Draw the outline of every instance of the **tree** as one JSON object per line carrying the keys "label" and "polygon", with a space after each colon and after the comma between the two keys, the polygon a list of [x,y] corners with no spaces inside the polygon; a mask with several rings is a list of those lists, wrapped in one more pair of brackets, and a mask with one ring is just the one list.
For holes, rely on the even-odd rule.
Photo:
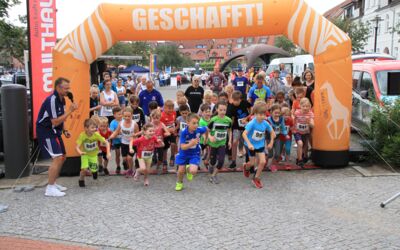
{"label": "tree", "polygon": [[352,48],[353,52],[355,52],[362,51],[364,48],[370,35],[369,34],[369,23],[365,24],[359,21],[357,22],[347,18],[346,19],[340,18],[336,18],[338,19],[332,20],[333,23],[350,37],[352,44]]}
{"label": "tree", "polygon": [[[137,63],[138,64],[142,66],[148,66],[149,62],[149,56],[151,52],[151,49],[149,44],[145,42],[118,42],[105,53],[107,55],[117,55],[132,56],[137,55],[142,56],[142,60]],[[107,63],[117,66],[121,64],[127,63],[127,61],[125,60],[121,60],[115,59],[117,60],[108,60]]]}
{"label": "tree", "polygon": [[180,54],[180,53],[177,46],[175,45],[161,45],[157,47],[153,53],[157,54],[158,61],[157,62],[158,68],[161,69],[165,67],[169,67],[170,66],[175,67],[194,66],[194,62],[188,57]]}
{"label": "tree", "polygon": [[293,56],[296,55],[296,45],[290,40],[284,36],[280,36],[275,39],[275,46],[280,48],[284,50]]}
{"label": "tree", "polygon": [[[13,6],[21,2],[18,0],[0,0],[0,53],[2,57],[10,58],[14,57],[23,62],[23,51],[28,48],[27,31],[26,27],[18,27],[8,22],[6,19],[8,16],[8,9]],[[25,17],[20,17],[20,20],[23,21]]]}

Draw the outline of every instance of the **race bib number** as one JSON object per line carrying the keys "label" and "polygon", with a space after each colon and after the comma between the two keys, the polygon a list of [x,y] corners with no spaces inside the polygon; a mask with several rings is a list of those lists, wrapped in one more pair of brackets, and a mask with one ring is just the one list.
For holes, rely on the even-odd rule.
{"label": "race bib number", "polygon": [[131,136],[131,130],[127,130],[121,129],[121,134],[125,136]]}
{"label": "race bib number", "polygon": [[281,129],[280,126],[278,127],[274,127],[274,131],[276,135],[279,135],[281,133]]}
{"label": "race bib number", "polygon": [[136,123],[139,123],[140,119],[140,114],[134,114],[132,118]]}
{"label": "race bib number", "polygon": [[309,131],[309,125],[307,124],[297,124],[297,127],[296,127],[298,131],[303,132],[305,132]]}
{"label": "race bib number", "polygon": [[148,159],[146,158],[152,158],[153,154],[153,151],[142,151],[142,158]]}
{"label": "race bib number", "polygon": [[112,106],[105,106],[105,110],[108,112],[112,112]]}
{"label": "race bib number", "polygon": [[175,128],[175,124],[173,123],[169,125],[166,125],[167,128],[170,129],[172,128],[173,130]]}
{"label": "race bib number", "polygon": [[253,133],[252,138],[253,140],[257,141],[261,141],[261,140],[265,139],[265,132],[263,132],[255,130]]}
{"label": "race bib number", "polygon": [[244,117],[243,119],[239,119],[238,122],[239,127],[245,127],[246,123],[246,119]]}
{"label": "race bib number", "polygon": [[237,84],[238,87],[243,87],[244,86],[244,82],[242,81],[238,81]]}
{"label": "race bib number", "polygon": [[180,125],[180,129],[181,131],[187,127],[188,126],[187,123],[181,122]]}
{"label": "race bib number", "polygon": [[222,132],[220,131],[216,131],[215,136],[218,141],[220,141],[225,140],[227,136],[227,132],[226,131]]}
{"label": "race bib number", "polygon": [[93,151],[97,149],[97,143],[96,141],[94,142],[90,142],[84,143],[84,149],[87,151]]}

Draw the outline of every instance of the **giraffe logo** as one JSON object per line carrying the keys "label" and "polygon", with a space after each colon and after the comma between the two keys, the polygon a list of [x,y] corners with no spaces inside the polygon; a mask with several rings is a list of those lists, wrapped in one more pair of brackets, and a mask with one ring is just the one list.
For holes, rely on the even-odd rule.
{"label": "giraffe logo", "polygon": [[[340,140],[345,132],[350,130],[350,113],[348,108],[341,103],[338,99],[335,94],[332,86],[329,82],[325,82],[320,88],[321,94],[321,99],[323,100],[327,99],[331,110],[330,111],[330,120],[327,124],[327,128],[329,136],[334,140]],[[339,130],[338,125],[338,121],[342,121],[342,128],[343,129]],[[329,111],[323,111],[324,117],[328,117],[324,114]],[[324,95],[324,91],[327,95],[327,98]],[[325,108],[322,109],[325,110]]]}

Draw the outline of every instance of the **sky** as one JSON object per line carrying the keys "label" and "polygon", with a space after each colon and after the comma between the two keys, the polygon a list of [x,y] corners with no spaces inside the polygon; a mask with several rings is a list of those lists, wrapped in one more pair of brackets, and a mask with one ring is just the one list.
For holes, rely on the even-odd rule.
{"label": "sky", "polygon": [[[57,37],[62,38],[72,31],[78,26],[96,9],[99,4],[104,2],[113,3],[138,4],[143,4],[143,0],[56,0],[57,14]],[[345,0],[304,0],[310,5],[319,13],[322,14],[328,10],[341,3]],[[9,13],[10,15],[9,20],[13,23],[18,23],[18,15],[26,15],[26,0],[21,0],[21,4],[12,8]],[[164,3],[182,3],[182,0],[152,0],[151,4]],[[200,0],[186,0],[185,3],[192,3],[199,2]],[[216,2],[209,0],[205,1],[201,0],[203,2]]]}

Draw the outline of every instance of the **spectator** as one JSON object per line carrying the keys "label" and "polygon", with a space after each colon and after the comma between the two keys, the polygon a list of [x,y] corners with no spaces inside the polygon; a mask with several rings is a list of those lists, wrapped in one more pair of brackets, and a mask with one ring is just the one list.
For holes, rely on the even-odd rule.
{"label": "spectator", "polygon": [[284,80],[286,76],[288,73],[288,72],[285,68],[285,64],[281,63],[279,66],[280,72],[280,79],[283,80]]}
{"label": "spectator", "polygon": [[189,103],[190,109],[191,107],[191,112],[197,113],[199,109],[199,108],[203,101],[204,89],[200,86],[199,85],[200,81],[200,77],[196,76],[194,77],[193,78],[192,85],[187,88],[185,92],[185,96],[187,97]]}
{"label": "spectator", "polygon": [[137,86],[136,88],[136,92],[135,94],[139,96],[142,91],[145,90],[146,90],[146,77],[144,76],[143,75],[140,79],[140,81]]}
{"label": "spectator", "polygon": [[310,70],[306,70],[303,75],[303,79],[304,85],[305,86],[307,87],[306,96],[310,101],[311,103],[311,105],[313,105],[313,101],[312,94],[313,96],[312,92],[314,91],[315,85],[315,78],[314,73]]}
{"label": "spectator", "polygon": [[150,114],[149,110],[148,105],[151,101],[156,101],[159,107],[163,107],[164,103],[163,98],[160,92],[155,89],[154,88],[154,84],[151,80],[147,80],[146,85],[146,90],[141,91],[140,95],[139,93],[140,106],[143,110],[146,116],[149,116]]}

